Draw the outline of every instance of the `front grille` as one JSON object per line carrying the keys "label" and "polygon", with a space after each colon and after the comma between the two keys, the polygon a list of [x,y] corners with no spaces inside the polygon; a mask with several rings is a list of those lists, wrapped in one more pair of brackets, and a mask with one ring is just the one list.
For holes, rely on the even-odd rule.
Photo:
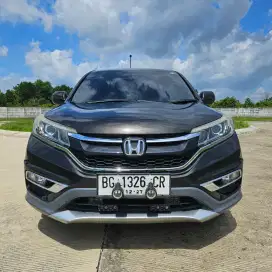
{"label": "front grille", "polygon": [[[89,198],[86,197],[82,198],[78,198],[69,203],[65,208],[69,210],[85,212],[119,213],[157,213],[156,208],[167,207],[167,210],[159,212],[185,211],[203,208],[202,205],[192,198],[188,197],[178,197],[162,198],[158,198],[153,200],[143,199],[123,199],[119,200],[111,199],[107,199]],[[117,211],[106,212],[105,206],[117,206]],[[101,212],[101,208],[104,208],[102,212]]]}
{"label": "front grille", "polygon": [[[167,138],[166,135],[159,135],[155,138],[150,135],[145,135],[144,139],[146,142],[146,147],[142,156],[126,156],[124,150],[124,143],[122,143],[122,139],[100,138],[99,134],[94,137],[95,138],[78,135],[76,138],[71,137],[70,146],[70,150],[76,158],[86,166],[95,169],[113,169],[120,168],[125,170],[136,169],[142,170],[153,169],[168,169],[181,167],[188,162],[197,151],[198,149],[198,138],[195,136],[182,137],[182,135],[177,135]],[[139,136],[133,135],[136,139]]]}
{"label": "front grille", "polygon": [[182,157],[172,156],[165,156],[155,157],[156,156],[145,157],[147,156],[134,158],[122,157],[114,157],[100,156],[96,156],[90,157],[86,156],[80,160],[89,167],[96,168],[131,168],[135,169],[156,168],[169,168],[178,167],[184,164],[188,161]]}

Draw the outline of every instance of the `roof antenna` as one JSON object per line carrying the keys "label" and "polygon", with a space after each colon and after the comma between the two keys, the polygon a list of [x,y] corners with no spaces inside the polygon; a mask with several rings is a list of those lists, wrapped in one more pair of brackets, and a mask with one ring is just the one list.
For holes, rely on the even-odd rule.
{"label": "roof antenna", "polygon": [[130,59],[130,69],[131,67],[131,61],[132,55],[131,54],[129,55]]}

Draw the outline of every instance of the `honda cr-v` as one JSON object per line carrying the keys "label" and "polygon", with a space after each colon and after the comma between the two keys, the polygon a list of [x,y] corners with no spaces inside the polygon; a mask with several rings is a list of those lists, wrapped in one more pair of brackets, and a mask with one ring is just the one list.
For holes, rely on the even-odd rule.
{"label": "honda cr-v", "polygon": [[25,161],[25,180],[27,189],[26,200],[40,212],[56,220],[66,223],[82,222],[139,223],[190,221],[204,222],[219,215],[237,203],[242,198],[241,189],[243,160],[238,139],[234,129],[232,120],[209,107],[215,98],[212,92],[198,93],[183,75],[174,71],[154,69],[124,69],[120,70],[99,70],[88,73],[80,80],[69,95],[65,92],[55,92],[51,98],[58,106],[39,116],[35,120],[33,130],[28,143]]}

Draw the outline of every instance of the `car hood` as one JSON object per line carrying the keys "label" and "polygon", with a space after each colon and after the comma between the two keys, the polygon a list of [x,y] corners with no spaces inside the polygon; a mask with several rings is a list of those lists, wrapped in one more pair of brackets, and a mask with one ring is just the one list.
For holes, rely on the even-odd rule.
{"label": "car hood", "polygon": [[74,128],[77,132],[82,134],[103,135],[132,135],[181,134],[188,133],[194,128],[207,123],[211,122],[220,118],[222,114],[208,107],[201,103],[191,103],[183,105],[179,105],[175,104],[158,102],[116,102],[112,103],[89,104],[87,108],[81,108],[70,103],[66,103],[58,107],[47,112],[45,117],[60,124]]}

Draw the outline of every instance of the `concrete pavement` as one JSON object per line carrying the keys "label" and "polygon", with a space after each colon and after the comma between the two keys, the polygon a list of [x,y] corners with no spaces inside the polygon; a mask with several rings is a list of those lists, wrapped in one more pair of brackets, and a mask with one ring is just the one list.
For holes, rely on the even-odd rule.
{"label": "concrete pavement", "polygon": [[245,162],[244,167],[243,200],[229,212],[209,222],[202,224],[183,223],[175,224],[141,225],[65,225],[43,217],[25,202],[24,198],[25,192],[23,177],[23,161],[27,139],[21,134],[0,134],[0,271],[104,271],[134,271],[229,271],[263,272],[271,271],[272,261],[272,161],[272,123],[253,123],[258,129],[253,134],[249,133],[239,135]]}

